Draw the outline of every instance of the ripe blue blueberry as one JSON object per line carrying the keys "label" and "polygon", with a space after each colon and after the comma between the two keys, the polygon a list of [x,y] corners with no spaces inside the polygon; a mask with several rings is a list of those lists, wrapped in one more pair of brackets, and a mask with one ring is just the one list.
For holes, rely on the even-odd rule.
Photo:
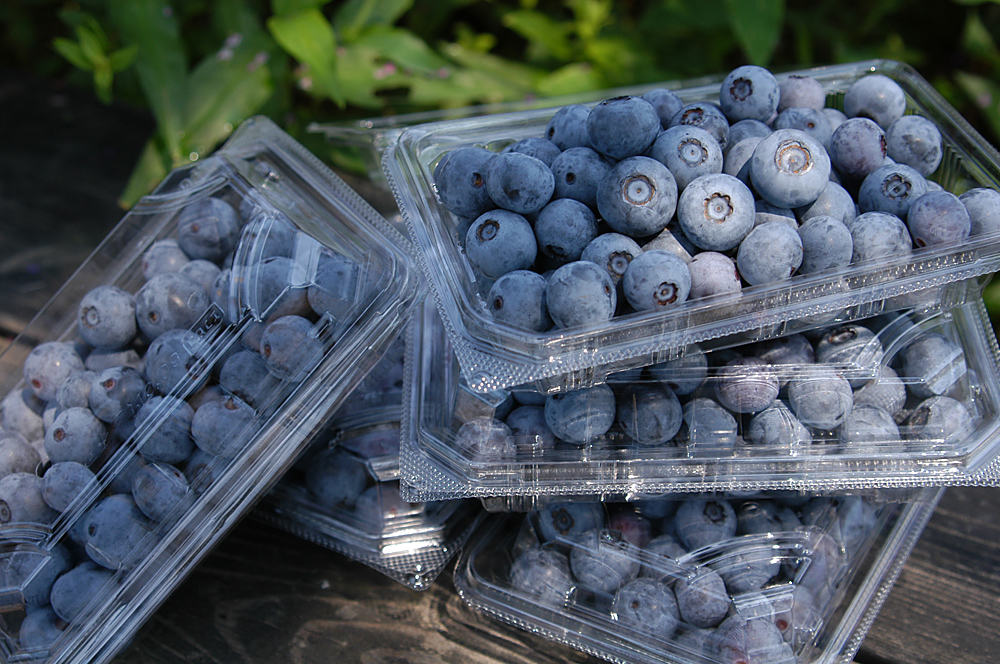
{"label": "ripe blue blueberry", "polygon": [[832,165],[840,175],[850,179],[861,180],[884,164],[887,151],[886,140],[883,130],[873,121],[867,118],[851,117],[834,130],[831,136],[829,148],[829,158]]}
{"label": "ripe blue blueberry", "polygon": [[800,207],[814,202],[826,187],[830,177],[831,162],[824,145],[811,135],[796,129],[779,129],[761,140],[755,149],[749,163],[751,179],[758,194],[772,204],[784,208]]}
{"label": "ripe blue blueberry", "polygon": [[911,166],[927,178],[936,171],[943,157],[941,133],[934,122],[922,116],[916,115],[909,115],[898,118],[886,131],[887,153],[895,162]]}
{"label": "ripe blue blueberry", "polygon": [[59,577],[53,585],[50,597],[52,609],[63,622],[73,623],[91,601],[102,594],[104,588],[113,581],[113,573],[108,569],[103,568],[88,560],[79,564]]}
{"label": "ripe blue blueberry", "polygon": [[486,170],[488,162],[495,156],[491,151],[476,147],[467,147],[453,150],[443,156],[435,167],[433,177],[437,192],[443,206],[460,217],[474,218],[495,207],[486,189]]}
{"label": "ripe blue blueberry", "polygon": [[713,566],[722,577],[729,592],[734,595],[756,591],[762,588],[779,573],[781,566],[780,561],[775,557],[771,544],[751,543],[745,543],[738,547],[728,551],[722,559]]}
{"label": "ripe blue blueberry", "polygon": [[598,152],[612,159],[619,160],[642,154],[648,149],[661,130],[661,124],[659,116],[653,105],[641,97],[627,95],[612,98],[601,102],[592,108],[587,119],[587,129],[590,145]]}
{"label": "ripe blue blueberry", "polygon": [[729,150],[724,153],[723,173],[736,177],[747,186],[751,186],[750,169],[750,160],[756,147],[764,138],[759,136],[752,136],[742,140],[738,143],[730,146]]}
{"label": "ripe blue blueberry", "polygon": [[176,240],[172,238],[166,238],[155,242],[144,252],[141,264],[143,276],[147,281],[160,274],[173,272],[177,272],[190,260],[181,248]]}
{"label": "ripe blue blueberry", "polygon": [[788,395],[789,403],[796,416],[803,424],[823,430],[834,430],[850,412],[853,405],[853,393],[850,383],[832,368],[824,365],[816,365],[802,372],[790,381],[788,387]]}
{"label": "ripe blue blueberry", "polygon": [[812,442],[812,436],[810,432],[799,420],[784,402],[777,399],[771,406],[755,415],[751,421],[744,437],[745,441],[750,445],[783,450],[796,454]]}
{"label": "ripe blue blueberry", "polygon": [[969,237],[971,229],[971,220],[966,207],[956,195],[945,191],[927,192],[915,200],[907,213],[906,222],[914,243],[917,247],[960,244]]}
{"label": "ripe blue blueberry", "polygon": [[[884,350],[880,341],[872,330],[859,324],[845,324],[832,329],[823,335],[816,346],[816,360],[822,364],[843,366],[849,368],[871,369],[880,365],[884,356]],[[861,387],[866,381],[862,378],[850,380],[853,388]]]}
{"label": "ripe blue blueberry", "polygon": [[265,315],[271,319],[286,315],[308,315],[311,311],[308,299],[308,282],[303,265],[299,262],[284,256],[267,257],[259,263],[251,283],[252,295],[256,297],[256,301],[251,300],[250,303],[259,315]]}
{"label": "ripe blue blueberry", "polygon": [[140,469],[133,479],[131,493],[136,505],[146,517],[156,522],[166,521],[170,517],[175,517],[187,510],[194,501],[194,495],[183,473],[175,467],[169,464],[153,463]]}
{"label": "ripe blue blueberry", "polygon": [[564,262],[580,260],[583,251],[592,240],[598,236],[598,225],[595,215],[587,205],[571,198],[555,199],[539,211],[534,223],[534,230],[538,249],[548,257]]}
{"label": "ripe blue blueberry", "polygon": [[511,458],[517,453],[516,442],[513,438],[511,430],[504,422],[491,416],[487,415],[473,418],[463,423],[456,433],[453,448],[477,464],[484,461],[495,462]]}
{"label": "ripe blue blueberry", "polygon": [[504,148],[502,152],[516,152],[528,155],[540,160],[548,166],[551,167],[555,159],[561,154],[561,150],[551,141],[545,138],[539,137],[530,137],[516,141]]}
{"label": "ripe blue blueberry", "polygon": [[106,444],[107,432],[104,425],[90,410],[83,408],[69,408],[59,414],[45,435],[45,450],[51,462],[75,461],[86,466],[92,464],[104,449]]}
{"label": "ripe blue blueberry", "polygon": [[676,395],[668,388],[664,386],[635,384],[627,386],[616,398],[616,421],[619,427],[631,440],[640,445],[649,446],[663,445],[672,440],[679,430],[683,421],[682,408]]}
{"label": "ripe blue blueberry", "polygon": [[186,264],[179,272],[193,281],[197,283],[204,289],[211,299],[215,283],[221,273],[221,269],[217,264],[205,259],[195,259]]}
{"label": "ripe blue blueberry", "polygon": [[789,108],[800,107],[822,110],[826,103],[826,94],[821,83],[812,77],[800,75],[791,75],[782,79],[779,83],[780,101],[777,109],[779,113]]}
{"label": "ripe blue blueberry", "polygon": [[736,443],[737,435],[737,423],[733,415],[711,398],[694,398],[683,406],[683,417],[687,430],[687,452],[702,456],[720,456],[732,451]]}
{"label": "ripe blue blueberry", "polygon": [[841,220],[830,216],[812,216],[799,227],[798,232],[801,242],[803,254],[799,272],[807,274],[824,270],[844,267],[850,264],[853,253],[853,240],[849,229]]}
{"label": "ripe blue blueberry", "polygon": [[773,367],[763,360],[755,357],[744,357],[732,360],[720,369],[715,384],[716,397],[721,404],[731,411],[737,413],[753,413],[761,411],[770,406],[779,395],[779,382]]}
{"label": "ripe blue blueberry", "polygon": [[561,607],[565,604],[575,584],[570,571],[569,562],[565,554],[549,549],[532,548],[522,552],[510,567],[510,583],[513,588],[533,596],[544,606]]}
{"label": "ripe blue blueberry", "polygon": [[901,438],[897,425],[890,412],[878,406],[866,405],[855,405],[841,424],[840,441],[846,447],[848,452],[856,452],[868,454],[877,454],[893,451],[898,451]]}
{"label": "ripe blue blueberry", "polygon": [[729,122],[722,110],[716,105],[709,102],[695,102],[684,106],[673,116],[667,128],[680,125],[693,125],[706,130],[719,142],[720,148],[725,150],[728,144],[729,128]]}
{"label": "ripe blue blueberry", "polygon": [[25,359],[23,366],[23,375],[26,385],[37,398],[45,402],[54,400],[58,388],[66,378],[75,372],[85,370],[83,361],[70,343],[54,342],[44,342],[34,347]]}
{"label": "ripe blue blueberry", "polygon": [[541,160],[522,153],[511,152],[498,154],[486,166],[486,190],[490,197],[499,207],[521,214],[533,214],[542,209],[549,201],[554,193],[555,181],[551,169]]}
{"label": "ripe blue blueberry", "polygon": [[335,448],[331,448],[322,451],[314,456],[306,471],[305,485],[311,496],[319,506],[329,509],[345,508],[353,505],[366,486],[369,480],[362,464],[346,451]]}
{"label": "ripe blue blueberry", "polygon": [[96,348],[112,350],[124,348],[134,339],[137,332],[135,313],[135,300],[133,295],[115,286],[108,285],[96,287],[83,296],[78,307],[78,328],[81,338],[87,343]]}
{"label": "ripe blue blueberry", "polygon": [[224,259],[235,248],[239,238],[240,220],[236,210],[227,202],[219,198],[209,197],[188,204],[181,213],[177,221],[178,245],[190,259],[203,259],[218,263]]}
{"label": "ripe blue blueberry", "polygon": [[894,415],[898,413],[904,408],[907,397],[906,387],[892,368],[888,366],[882,366],[877,377],[857,388],[854,394],[854,406],[867,405],[879,406]]}
{"label": "ripe blue blueberry", "polygon": [[662,88],[657,88],[648,91],[643,94],[643,99],[652,104],[658,115],[663,128],[667,128],[671,119],[683,106],[683,102],[677,94],[670,90]]}
{"label": "ripe blue blueberry", "polygon": [[905,223],[897,216],[888,213],[872,211],[860,214],[849,227],[852,236],[853,250],[852,263],[856,263],[908,256],[912,253],[912,240]]}
{"label": "ripe blue blueberry", "polygon": [[561,152],[553,161],[551,165],[555,186],[553,199],[570,198],[579,201],[595,209],[598,185],[612,167],[611,162],[590,147],[574,147]]}
{"label": "ripe blue blueberry", "polygon": [[803,260],[803,246],[798,232],[788,224],[780,221],[770,221],[753,228],[740,244],[737,256],[737,265],[742,278],[752,285],[767,284],[788,279],[796,272]]}
{"label": "ripe blue blueberry", "polygon": [[613,230],[634,238],[647,237],[663,230],[676,210],[678,201],[676,180],[667,167],[657,160],[642,156],[634,156],[618,162],[601,181],[597,190],[596,200],[598,209],[602,217]]}
{"label": "ripe blue blueberry", "polygon": [[695,255],[688,264],[688,268],[691,278],[691,287],[689,299],[739,293],[742,288],[741,278],[733,260],[724,254],[712,251],[704,251]]}
{"label": "ripe blue blueberry", "polygon": [[546,279],[540,275],[529,270],[514,270],[503,275],[491,287],[487,300],[488,309],[494,318],[518,328],[539,332],[544,332],[552,326],[552,321],[548,313],[545,296],[547,285]]}
{"label": "ripe blue blueberry", "polygon": [[705,629],[714,627],[723,621],[730,608],[731,602],[723,580],[720,575],[709,567],[696,567],[688,574],[680,577],[675,584],[675,593],[680,616],[686,625]]}
{"label": "ripe blue blueberry", "polygon": [[13,552],[7,554],[7,563],[5,573],[7,588],[20,590],[24,602],[28,607],[32,607],[31,614],[35,607],[42,607],[49,604],[52,587],[58,577],[72,568],[72,554],[63,544],[55,544],[48,552],[28,545],[18,545]]}
{"label": "ripe blue blueberry", "polygon": [[516,443],[519,450],[530,451],[538,451],[552,448],[555,444],[555,437],[546,423],[543,406],[519,406],[511,411],[505,419],[505,423],[509,427],[511,436],[516,439]]}
{"label": "ripe blue blueberry", "polygon": [[686,236],[701,249],[722,252],[736,247],[754,226],[756,212],[753,195],[745,184],[733,176],[722,173],[702,176],[690,182],[681,194],[677,206],[678,221]]}
{"label": "ripe blue blueberry", "polygon": [[818,198],[812,203],[796,210],[799,220],[803,224],[813,217],[820,216],[830,216],[841,221],[849,227],[857,215],[856,205],[850,193],[845,190],[841,185],[831,181],[826,186]]}
{"label": "ripe blue blueberry", "polygon": [[43,499],[52,508],[60,512],[65,511],[70,504],[83,489],[94,480],[95,474],[86,466],[77,462],[68,461],[53,463],[46,471],[42,479],[41,491]]}
{"label": "ripe blue blueberry", "polygon": [[863,212],[876,211],[889,213],[904,219],[915,201],[927,192],[927,183],[924,177],[914,169],[904,164],[887,164],[876,169],[863,180],[858,193],[858,207]]}
{"label": "ripe blue blueberry", "polygon": [[497,209],[486,213],[476,219],[468,230],[465,241],[466,254],[473,267],[486,276],[495,279],[512,270],[529,269],[534,262],[537,254],[537,245],[532,227],[524,217],[514,212]]}
{"label": "ripe blue blueberry", "polygon": [[38,450],[21,435],[17,433],[5,434],[0,432],[0,477],[19,472],[34,473],[42,463],[42,457]]}
{"label": "ripe blue blueberry", "polygon": [[962,346],[941,333],[928,331],[920,335],[900,351],[900,376],[906,380],[906,386],[910,393],[919,398],[926,398],[948,394],[967,374],[967,367]]}
{"label": "ripe blue blueberry", "polygon": [[112,423],[121,413],[124,419],[130,419],[134,411],[139,406],[147,391],[147,384],[141,373],[132,367],[121,366],[108,368],[94,376],[89,396],[89,408],[97,418],[106,423]]}
{"label": "ripe blue blueberry", "polygon": [[268,396],[277,388],[279,380],[270,373],[266,364],[260,354],[247,350],[239,350],[226,358],[221,367],[219,374],[219,385],[225,390],[233,394],[250,405],[256,407],[260,407]]}
{"label": "ripe blue blueberry", "polygon": [[50,524],[59,514],[44,501],[42,493],[42,479],[33,473],[13,473],[0,480],[0,525],[14,523]]}
{"label": "ripe blue blueberry", "polygon": [[685,500],[678,508],[674,521],[678,537],[683,545],[689,550],[693,550],[732,538],[736,535],[737,519],[733,506],[726,500],[711,498]]}
{"label": "ripe blue blueberry", "polygon": [[720,90],[720,105],[728,120],[734,122],[746,119],[754,119],[765,123],[771,121],[777,110],[780,96],[779,85],[772,73],[762,67],[751,65],[743,65],[729,72],[723,81]]}
{"label": "ripe blue blueberry", "polygon": [[299,382],[303,380],[313,368],[319,364],[323,351],[323,341],[314,334],[312,323],[308,319],[298,316],[290,315],[281,317],[271,322],[264,328],[260,341],[260,353],[269,372],[278,379]]}
{"label": "ripe blue blueberry", "polygon": [[773,205],[762,199],[757,199],[755,202],[755,227],[771,221],[777,221],[788,225],[794,229],[798,229],[798,222],[792,210],[788,208],[783,208]]}
{"label": "ripe blue blueberry", "polygon": [[959,197],[965,206],[970,217],[970,235],[991,234],[1000,231],[1000,193],[995,190],[986,188],[974,188],[964,193]]}
{"label": "ripe blue blueberry", "polygon": [[850,117],[870,118],[884,129],[888,129],[894,122],[903,116],[906,106],[905,94],[899,84],[886,76],[878,74],[870,74],[855,81],[848,89],[844,96],[844,112]]}
{"label": "ripe blue blueberry", "polygon": [[747,619],[737,613],[727,618],[717,629],[718,661],[725,664],[738,664],[742,662],[775,662],[791,661],[795,658],[789,646],[784,641],[781,633],[769,617],[760,617]]}
{"label": "ripe blue blueberry", "polygon": [[833,129],[827,116],[820,110],[811,108],[791,107],[779,113],[772,126],[774,130],[785,129],[797,129],[813,137],[817,142],[825,147],[829,145]]}
{"label": "ripe blue blueberry", "polygon": [[617,303],[617,296],[615,285],[605,269],[593,262],[581,260],[561,266],[549,277],[545,295],[546,305],[553,322],[558,328],[564,328],[603,322],[611,319],[614,314]]}
{"label": "ripe blue blueberry", "polygon": [[671,638],[679,624],[679,613],[673,591],[665,582],[656,579],[640,577],[621,587],[614,596],[611,609],[613,617],[621,624],[639,631],[652,633],[658,638]]}
{"label": "ripe blue blueberry", "polygon": [[615,593],[618,589],[637,578],[640,567],[638,555],[638,548],[626,541],[620,532],[604,528],[583,533],[571,551],[569,558],[572,574],[580,583],[594,590],[607,593]]}
{"label": "ripe blue blueberry", "polygon": [[661,311],[678,305],[686,301],[691,289],[691,276],[686,263],[674,254],[661,250],[650,250],[642,253],[633,259],[626,270],[621,280],[625,297],[631,306],[638,311]]}
{"label": "ripe blue blueberry", "polygon": [[692,344],[685,348],[683,354],[675,359],[650,365],[643,371],[652,380],[663,383],[679,396],[689,395],[702,385],[708,374],[708,359],[697,344]]}
{"label": "ripe blue blueberry", "polygon": [[115,570],[121,567],[129,557],[134,557],[148,533],[153,529],[153,525],[137,506],[130,494],[116,494],[103,499],[87,512],[85,530],[86,552],[94,562],[109,569]]}
{"label": "ripe blue blueberry", "polygon": [[724,154],[726,158],[736,145],[749,138],[754,138],[761,139],[772,133],[772,128],[763,122],[752,119],[745,119],[735,122],[730,126],[729,139]]}
{"label": "ripe blue blueberry", "polygon": [[550,120],[546,128],[545,137],[564,151],[574,147],[590,147],[587,125],[587,119],[590,113],[590,109],[580,104],[572,104],[560,108]]}
{"label": "ripe blue blueberry", "polygon": [[616,413],[616,400],[611,388],[606,385],[597,385],[592,387],[551,395],[546,398],[545,409],[545,421],[556,437],[569,443],[582,445],[592,442],[606,433],[615,421]]}
{"label": "ripe blue blueberry", "polygon": [[194,409],[184,401],[172,396],[154,396],[144,403],[136,414],[135,421],[137,428],[153,425],[152,429],[139,448],[139,452],[148,461],[169,464],[178,464],[188,458],[194,449],[194,443],[191,437],[191,425],[194,415]]}
{"label": "ripe blue blueberry", "polygon": [[599,503],[589,502],[555,502],[546,504],[534,514],[534,521],[540,541],[544,543],[550,543],[560,539],[564,541],[576,541],[583,533],[604,528],[604,511]]}
{"label": "ripe blue blueberry", "polygon": [[0,403],[0,425],[7,433],[19,433],[29,441],[38,439],[44,435],[42,415],[45,403],[36,397],[29,387],[22,390],[15,390],[8,393]]}
{"label": "ripe blue blueberry", "polygon": [[187,277],[178,273],[163,273],[153,277],[143,285],[135,295],[136,309],[136,318],[140,329],[150,339],[154,339],[165,332],[179,328],[186,329],[192,327],[209,306],[209,297],[201,286]]}
{"label": "ripe blue blueberry", "polygon": [[47,652],[62,635],[67,625],[49,606],[42,606],[27,613],[18,630],[18,640],[21,650],[28,652],[36,651]]}
{"label": "ripe blue blueberry", "polygon": [[699,176],[714,173],[722,173],[723,155],[718,143],[707,131],[696,126],[688,125],[680,125],[667,129],[658,135],[649,150],[647,155],[666,165],[674,177],[679,191],[683,191],[689,182]]}
{"label": "ripe blue blueberry", "polygon": [[641,247],[630,237],[617,233],[603,233],[592,240],[586,247],[581,255],[581,260],[590,261],[604,268],[615,285],[619,282],[633,259],[642,253]]}
{"label": "ripe blue blueberry", "polygon": [[966,406],[961,402],[946,396],[936,396],[923,400],[909,416],[904,423],[904,431],[909,439],[917,442],[951,446],[959,443],[967,437],[973,428],[973,420]]}
{"label": "ripe blue blueberry", "polygon": [[[660,579],[664,578],[671,579],[678,566],[677,560],[688,553],[674,535],[669,533],[664,533],[650,540],[644,549],[645,553],[650,554],[651,561],[643,560],[643,566],[640,572],[640,577],[655,578]],[[645,511],[650,503],[665,504],[670,504],[675,511],[678,502],[670,499],[661,501],[644,501],[632,503],[641,511]]]}
{"label": "ripe blue blueberry", "polygon": [[355,304],[358,298],[359,283],[362,269],[356,262],[345,256],[331,251],[321,254],[315,275],[307,290],[307,299],[312,310],[319,315],[329,314],[336,320],[341,321],[346,320],[351,309]]}
{"label": "ripe blue blueberry", "polygon": [[247,429],[253,422],[255,413],[251,407],[235,397],[228,397],[223,400],[207,402],[197,409],[191,423],[191,434],[196,444],[200,449],[213,455],[228,458],[234,458],[249,441],[251,434]]}

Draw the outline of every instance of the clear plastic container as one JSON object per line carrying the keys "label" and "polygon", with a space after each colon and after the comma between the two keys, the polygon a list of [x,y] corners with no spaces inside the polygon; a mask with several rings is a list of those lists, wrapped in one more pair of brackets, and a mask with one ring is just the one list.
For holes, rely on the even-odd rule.
{"label": "clear plastic container", "polygon": [[493,510],[531,507],[533,497],[598,495],[625,501],[668,492],[781,489],[818,490],[998,483],[1000,442],[1000,356],[990,321],[980,300],[945,312],[892,314],[827,328],[810,337],[799,335],[709,350],[692,346],[682,359],[609,376],[606,384],[551,396],[525,389],[478,394],[465,385],[448,335],[437,313],[425,302],[422,328],[407,372],[409,429],[401,444],[401,470],[408,499],[483,498]]}
{"label": "clear plastic container", "polygon": [[398,337],[382,360],[364,379],[320,434],[312,438],[309,448],[253,512],[256,517],[314,543],[324,546],[362,563],[411,588],[425,591],[452,559],[481,519],[482,507],[474,500],[458,500],[411,504],[401,499],[399,484],[399,449],[405,334]]}
{"label": "clear plastic container", "polygon": [[[541,136],[554,110],[547,109],[431,123],[406,128],[384,155],[383,165],[415,244],[470,389],[481,392],[529,384],[548,392],[578,388],[603,382],[609,373],[668,360],[688,345],[740,333],[759,338],[796,331],[789,326],[828,316],[842,320],[858,319],[922,302],[927,306],[957,304],[981,293],[985,277],[1000,267],[1000,234],[977,235],[959,246],[916,249],[910,257],[851,264],[842,271],[796,276],[780,283],[744,288],[738,300],[722,297],[689,300],[666,312],[630,313],[606,322],[533,333],[495,321],[485,303],[493,281],[475,273],[457,240],[464,222],[443,207],[437,196],[432,172],[442,157],[455,148],[475,145],[498,151],[516,140]],[[824,85],[830,107],[842,106],[843,92],[857,79],[874,71],[896,80],[906,93],[909,111],[934,120],[943,135],[944,159],[931,179],[957,195],[973,187],[1000,188],[1000,155],[910,66],[890,61],[872,61],[786,73],[810,75]],[[683,84],[676,92],[685,103],[718,100],[720,79]]]}
{"label": "clear plastic container", "polygon": [[455,575],[456,588],[467,605],[493,618],[613,662],[695,664],[719,664],[736,661],[798,664],[851,661],[932,513],[943,489],[926,489],[893,494],[830,498],[789,495],[728,500],[710,496],[674,502],[667,498],[638,505],[589,503],[554,504],[527,515],[493,515],[462,553]]}
{"label": "clear plastic container", "polygon": [[247,120],[215,155],[174,172],[136,205],[0,357],[3,400],[0,413],[6,444],[19,460],[3,469],[0,539],[3,597],[0,656],[4,661],[103,662],[115,655],[166,597],[303,451],[306,443],[386,351],[426,291],[409,243],[325,166],[268,119]]}

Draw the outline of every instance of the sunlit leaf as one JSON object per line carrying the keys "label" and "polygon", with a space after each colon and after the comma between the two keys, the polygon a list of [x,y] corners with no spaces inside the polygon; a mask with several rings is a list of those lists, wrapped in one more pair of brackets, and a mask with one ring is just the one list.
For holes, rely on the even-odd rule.
{"label": "sunlit leaf", "polygon": [[413,6],[413,0],[348,0],[337,12],[334,23],[337,31],[344,41],[350,42],[358,38],[365,29],[374,25],[393,25],[407,11]]}
{"label": "sunlit leaf", "polygon": [[80,46],[77,42],[64,38],[56,38],[53,42],[53,48],[68,61],[77,68],[86,71],[93,71],[93,65],[85,56]]}
{"label": "sunlit leaf", "polygon": [[539,95],[546,96],[554,96],[571,94],[599,89],[605,86],[605,80],[587,63],[574,63],[557,69],[539,81],[536,88]]}
{"label": "sunlit leaf", "polygon": [[613,4],[612,0],[568,0],[568,4],[574,13],[576,30],[582,40],[587,41],[597,36],[604,27],[610,23]]}
{"label": "sunlit leaf", "polygon": [[569,60],[572,56],[572,45],[569,39],[569,35],[571,28],[569,24],[556,21],[542,12],[525,10],[516,10],[505,13],[502,17],[503,24],[524,38],[536,49],[543,53],[548,53],[560,60]]}
{"label": "sunlit leaf", "polygon": [[737,41],[752,64],[763,66],[768,64],[779,41],[784,21],[785,0],[726,0],[729,25]]}
{"label": "sunlit leaf", "polygon": [[317,91],[328,96],[340,105],[344,104],[344,95],[336,75],[336,38],[331,25],[320,11],[314,9],[287,16],[275,16],[268,19],[267,25],[272,35],[279,45],[299,61],[309,66],[310,70],[309,74]]}
{"label": "sunlit leaf", "polygon": [[444,54],[471,71],[477,71],[515,87],[530,91],[534,89],[538,81],[545,75],[542,71],[524,64],[513,62],[497,56],[466,49],[457,44],[448,44],[443,47]]}
{"label": "sunlit leaf", "polygon": [[106,58],[101,42],[89,28],[85,26],[80,26],[76,30],[78,41],[83,54],[89,61],[95,65]]}
{"label": "sunlit leaf", "polygon": [[112,70],[115,72],[119,72],[127,68],[134,62],[138,52],[137,45],[132,45],[117,50],[109,55],[108,59]]}
{"label": "sunlit leaf", "polygon": [[399,66],[416,71],[433,72],[448,66],[449,63],[436,53],[421,39],[409,31],[399,28],[391,28],[378,26],[369,29],[360,37],[354,41],[355,45],[366,47],[376,51],[380,56],[393,61]]}

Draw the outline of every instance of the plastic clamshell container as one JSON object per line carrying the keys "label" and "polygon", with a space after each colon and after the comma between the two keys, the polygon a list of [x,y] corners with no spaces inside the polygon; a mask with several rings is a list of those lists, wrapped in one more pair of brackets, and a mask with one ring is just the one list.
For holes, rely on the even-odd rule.
{"label": "plastic clamshell container", "polygon": [[458,500],[411,504],[401,499],[399,485],[399,444],[405,333],[392,344],[388,353],[358,386],[320,434],[312,439],[307,450],[253,511],[254,516],[280,528],[360,562],[413,589],[426,590],[462,546],[481,518],[482,509],[476,501]]}
{"label": "plastic clamshell container", "polygon": [[[205,555],[304,450],[305,444],[389,347],[425,292],[425,282],[414,264],[411,245],[327,167],[265,117],[245,121],[216,154],[173,172],[125,217],[1,356],[3,395],[0,420],[8,437],[17,432],[38,445],[44,464],[3,477],[4,500],[19,506],[0,515],[0,559],[4,621],[0,633],[0,660],[92,663],[110,660]],[[114,286],[130,295],[152,283],[163,264],[184,263],[200,246],[215,253],[199,268],[223,278],[184,281],[163,300],[153,298],[154,288],[134,299],[149,302],[112,320],[136,319],[140,329],[123,348],[85,345],[78,317],[95,326],[109,310],[81,304],[97,287]],[[89,392],[52,395],[53,382],[86,367],[94,371]],[[59,417],[70,411],[96,425],[95,441],[80,432],[95,431]],[[98,449],[97,457],[79,458],[82,439]],[[52,473],[69,459],[81,466],[69,475]]]}
{"label": "plastic clamshell container", "polygon": [[[556,504],[527,515],[491,515],[463,552],[454,576],[459,595],[471,607],[491,617],[612,662],[691,664],[718,664],[735,661],[787,663],[851,662],[942,494],[942,488],[905,491],[903,496],[816,498],[789,503],[782,499],[725,500],[711,496],[663,510],[666,499],[642,505],[586,503]],[[701,532],[693,511],[717,516],[719,525],[740,519],[740,530]],[[765,513],[770,523],[752,530],[743,531],[743,520],[751,524]],[[687,544],[683,536],[706,536],[708,544]]]}
{"label": "plastic clamshell container", "polygon": [[[548,393],[602,383],[609,373],[668,360],[688,345],[738,333],[760,338],[794,332],[820,317],[853,320],[922,303],[926,306],[958,304],[981,293],[983,278],[1000,268],[1000,233],[978,235],[959,245],[921,248],[906,257],[853,264],[837,272],[798,275],[779,283],[744,288],[738,299],[717,296],[687,301],[665,312],[642,312],[618,316],[605,323],[531,333],[502,323],[491,317],[485,302],[493,281],[475,274],[458,241],[462,221],[443,207],[437,196],[432,170],[445,154],[459,147],[478,146],[497,151],[519,139],[542,136],[554,108],[431,123],[406,128],[382,159],[387,176],[415,244],[469,387],[477,393],[527,384]],[[1000,189],[1000,156],[913,68],[897,62],[878,60],[779,74],[778,79],[795,74],[812,76],[826,88],[829,107],[842,106],[843,94],[853,81],[874,72],[893,78],[907,94],[908,111],[932,119],[942,132],[944,158],[931,179],[956,195],[976,186]],[[700,81],[670,86],[684,102],[718,101],[721,76],[713,82]]]}
{"label": "plastic clamshell container", "polygon": [[413,340],[412,369],[407,369],[409,432],[401,442],[401,469],[406,497],[415,501],[478,496],[493,510],[530,508],[536,496],[600,496],[625,500],[671,492],[780,489],[841,490],[871,487],[990,485],[1000,483],[1000,352],[982,300],[942,312],[893,314],[831,327],[811,338],[796,335],[698,353],[695,346],[680,360],[609,376],[607,384],[552,395],[516,390],[478,394],[465,385],[447,332],[427,302],[423,307],[421,335]]}

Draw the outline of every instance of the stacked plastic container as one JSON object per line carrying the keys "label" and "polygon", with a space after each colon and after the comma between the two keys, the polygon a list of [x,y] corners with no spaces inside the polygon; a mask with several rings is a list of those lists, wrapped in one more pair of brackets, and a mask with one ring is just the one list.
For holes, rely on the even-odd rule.
{"label": "stacked plastic container", "polygon": [[[472,537],[459,562],[454,581],[466,603],[492,616],[614,662],[802,662],[851,660],[945,486],[998,483],[999,349],[981,300],[982,289],[1000,262],[1000,231],[981,232],[962,243],[916,248],[907,256],[875,260],[744,289],[737,295],[688,300],[665,311],[626,312],[605,322],[533,332],[493,319],[489,294],[495,281],[474,269],[463,248],[470,223],[443,207],[434,170],[451,150],[473,146],[497,152],[522,139],[543,136],[556,108],[418,124],[395,134],[382,162],[431,288],[408,351],[401,454],[402,495],[411,501],[478,497],[496,516]],[[810,77],[822,85],[829,106],[842,109],[845,90],[868,73],[889,76],[905,91],[906,112],[932,119],[942,134],[943,159],[929,180],[956,195],[975,188],[1000,189],[1000,156],[914,70],[897,62],[876,61],[778,75]],[[720,81],[670,86],[684,104],[719,100]],[[658,247],[683,255],[683,244],[660,235]]]}
{"label": "stacked plastic container", "polygon": [[111,658],[215,544],[279,478],[388,349],[425,293],[425,282],[414,265],[411,244],[309,152],[265,118],[247,120],[217,154],[174,172],[135,206],[3,354],[1,419],[4,465],[0,488],[0,579],[3,583],[0,660],[101,663]]}

